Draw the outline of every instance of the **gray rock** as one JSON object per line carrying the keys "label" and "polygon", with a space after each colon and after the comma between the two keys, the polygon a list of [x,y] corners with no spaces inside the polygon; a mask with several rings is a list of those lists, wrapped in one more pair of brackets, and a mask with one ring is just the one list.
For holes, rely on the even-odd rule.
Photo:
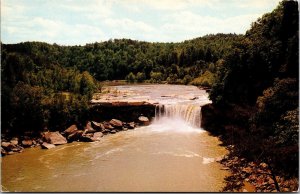
{"label": "gray rock", "polygon": [[50,144],[46,142],[42,142],[44,143],[40,146],[44,149],[51,149],[57,147],[53,144]]}
{"label": "gray rock", "polygon": [[46,142],[52,144],[57,145],[66,144],[67,142],[66,138],[62,136],[59,132],[47,132],[45,133],[44,134],[44,138]]}

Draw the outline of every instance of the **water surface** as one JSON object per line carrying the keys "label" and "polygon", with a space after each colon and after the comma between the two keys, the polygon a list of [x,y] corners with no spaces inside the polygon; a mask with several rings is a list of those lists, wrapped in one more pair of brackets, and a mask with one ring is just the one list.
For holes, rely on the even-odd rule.
{"label": "water surface", "polygon": [[[37,191],[58,192],[69,191],[73,192],[125,191],[169,191],[202,192],[219,191],[224,184],[223,180],[227,172],[220,170],[221,166],[214,160],[226,154],[226,150],[218,144],[222,143],[215,137],[210,136],[207,132],[200,128],[191,124],[191,118],[196,118],[201,115],[181,117],[181,112],[184,115],[201,114],[188,106],[185,110],[181,105],[191,104],[200,106],[197,100],[208,101],[206,93],[200,90],[195,93],[189,93],[189,95],[199,95],[196,101],[188,99],[187,95],[178,98],[178,104],[174,94],[171,101],[165,100],[169,114],[157,116],[151,125],[117,133],[117,134],[104,136],[100,142],[86,143],[76,142],[47,150],[43,150],[39,148],[27,149],[21,154],[6,156],[2,158],[2,181],[3,189],[10,191],[32,192]],[[168,102],[180,108],[169,107]],[[185,91],[196,90],[187,86]],[[175,86],[169,95],[176,93]],[[156,92],[158,98],[164,99],[169,97],[162,97]],[[181,94],[181,90],[176,92]]]}

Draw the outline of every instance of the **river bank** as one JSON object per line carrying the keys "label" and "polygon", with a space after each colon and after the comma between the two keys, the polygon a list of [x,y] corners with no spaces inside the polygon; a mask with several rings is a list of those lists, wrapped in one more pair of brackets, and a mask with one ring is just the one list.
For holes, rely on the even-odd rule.
{"label": "river bank", "polygon": [[223,108],[209,104],[202,107],[202,126],[213,135],[219,137],[223,144],[229,152],[223,159],[219,161],[224,167],[224,170],[230,171],[231,175],[225,178],[226,185],[222,191],[229,192],[294,192],[298,191],[299,183],[298,178],[293,176],[288,175],[278,169],[274,162],[270,164],[266,158],[263,158],[260,154],[257,158],[253,153],[251,146],[259,146],[259,144],[250,144],[245,137],[249,137],[249,126],[247,124],[251,114],[255,111],[255,107],[246,107],[234,106]]}
{"label": "river bank", "polygon": [[74,124],[69,127],[65,130],[61,132],[55,131],[57,132],[43,132],[37,137],[24,136],[14,137],[9,137],[2,133],[1,144],[1,156],[10,155],[23,152],[25,148],[42,147],[40,148],[49,149],[54,148],[55,146],[73,142],[75,141],[80,142],[89,142],[100,141],[104,135],[113,134],[122,131],[132,130],[138,126],[144,126],[149,124],[150,120],[145,116],[141,116],[136,120],[139,122],[123,122],[117,119],[112,119],[109,121],[98,122],[92,121],[87,122],[86,126],[82,129]]}

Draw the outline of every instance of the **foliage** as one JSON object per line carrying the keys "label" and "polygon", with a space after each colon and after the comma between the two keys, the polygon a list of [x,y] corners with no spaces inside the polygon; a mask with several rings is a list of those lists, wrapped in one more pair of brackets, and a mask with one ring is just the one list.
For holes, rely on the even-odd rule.
{"label": "foliage", "polygon": [[207,70],[208,71],[205,71],[202,75],[197,78],[194,79],[191,83],[192,85],[201,86],[207,87],[211,87],[214,82],[215,77],[213,73]]}
{"label": "foliage", "polygon": [[[210,69],[216,69],[216,78],[210,93],[210,97],[216,107],[221,107],[225,108],[229,106],[242,107],[256,107],[256,111],[250,112],[247,123],[241,124],[232,130],[232,136],[239,140],[235,149],[237,152],[253,159],[266,161],[278,172],[284,172],[287,176],[292,175],[297,176],[298,170],[298,143],[299,123],[298,118],[299,80],[298,76],[299,70],[299,49],[297,45],[299,44],[299,21],[298,2],[290,0],[283,0],[275,10],[264,15],[251,25],[251,29],[247,31],[245,35],[241,40],[234,43],[231,52],[225,56],[223,61],[216,62],[214,68],[210,64]],[[239,111],[233,112],[232,115],[238,115]]]}
{"label": "foliage", "polygon": [[126,76],[126,80],[131,83],[133,83],[135,80],[135,75],[131,72]]}

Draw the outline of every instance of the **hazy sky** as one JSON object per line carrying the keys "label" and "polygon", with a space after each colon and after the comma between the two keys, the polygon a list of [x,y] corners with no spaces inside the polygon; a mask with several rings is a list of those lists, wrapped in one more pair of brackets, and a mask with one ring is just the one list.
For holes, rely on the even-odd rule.
{"label": "hazy sky", "polygon": [[250,27],[251,23],[264,14],[273,10],[278,4],[279,0],[1,0],[1,41],[4,43],[15,43],[27,41],[40,41],[65,45],[76,45],[103,41],[113,38],[128,38],[138,40],[143,40],[153,42],[179,42],[188,39],[194,38],[208,34],[223,33],[239,33],[244,34]]}

